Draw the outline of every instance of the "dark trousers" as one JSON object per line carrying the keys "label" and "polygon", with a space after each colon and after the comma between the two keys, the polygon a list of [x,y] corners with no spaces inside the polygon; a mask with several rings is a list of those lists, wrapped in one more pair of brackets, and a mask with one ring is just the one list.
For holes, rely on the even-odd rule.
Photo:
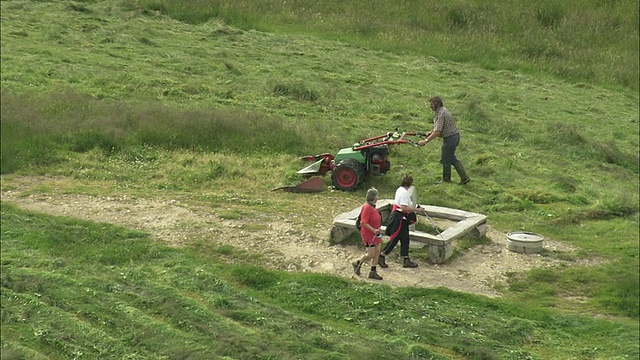
{"label": "dark trousers", "polygon": [[460,134],[456,134],[445,138],[443,138],[443,142],[441,148],[441,162],[443,166],[449,168],[456,163],[460,162],[456,157],[455,153],[460,140]]}
{"label": "dark trousers", "polygon": [[393,216],[398,218],[392,219],[392,224],[396,220],[398,226],[390,236],[390,240],[389,241],[382,252],[387,255],[394,249],[399,241],[401,245],[400,252],[401,257],[409,257],[409,241],[410,243],[409,228],[410,222],[408,216],[398,211],[394,211]]}

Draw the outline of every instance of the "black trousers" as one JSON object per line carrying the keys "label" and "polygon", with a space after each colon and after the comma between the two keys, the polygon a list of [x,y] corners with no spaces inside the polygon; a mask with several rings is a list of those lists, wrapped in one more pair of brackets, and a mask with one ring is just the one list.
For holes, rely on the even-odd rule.
{"label": "black trousers", "polygon": [[401,245],[400,252],[401,257],[409,257],[409,244],[410,240],[409,231],[409,227],[410,223],[409,216],[399,211],[394,211],[392,215],[392,219],[387,230],[391,229],[391,233],[388,233],[390,239],[381,253],[388,255],[394,249],[399,241]]}

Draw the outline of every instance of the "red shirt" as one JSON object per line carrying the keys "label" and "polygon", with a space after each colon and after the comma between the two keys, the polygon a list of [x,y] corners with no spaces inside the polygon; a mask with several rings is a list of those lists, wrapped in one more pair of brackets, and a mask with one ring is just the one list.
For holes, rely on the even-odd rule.
{"label": "red shirt", "polygon": [[361,228],[360,232],[363,242],[370,243],[375,235],[375,233],[371,231],[363,225],[367,224],[371,225],[375,229],[380,229],[382,222],[381,216],[377,209],[369,204],[370,203],[365,203],[361,209]]}

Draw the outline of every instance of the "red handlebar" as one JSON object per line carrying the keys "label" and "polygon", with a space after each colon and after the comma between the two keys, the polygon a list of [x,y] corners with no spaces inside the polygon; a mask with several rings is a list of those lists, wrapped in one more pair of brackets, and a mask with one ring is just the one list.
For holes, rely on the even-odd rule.
{"label": "red handlebar", "polygon": [[406,136],[426,136],[426,133],[420,132],[404,132],[400,133],[396,131],[397,132],[389,132],[383,135],[378,136],[366,139],[358,143],[358,145],[353,147],[353,150],[361,150],[372,147],[384,145],[403,144],[409,143],[411,142],[405,139]]}

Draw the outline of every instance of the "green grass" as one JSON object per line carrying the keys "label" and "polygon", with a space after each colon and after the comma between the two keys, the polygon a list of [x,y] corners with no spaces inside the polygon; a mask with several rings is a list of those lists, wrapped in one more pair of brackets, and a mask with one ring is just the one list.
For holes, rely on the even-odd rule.
{"label": "green grass", "polygon": [[385,286],[350,281],[326,275],[289,273],[267,270],[251,265],[227,264],[223,258],[236,250],[219,248],[209,242],[177,249],[159,245],[142,233],[110,225],[30,213],[2,203],[2,328],[3,358],[213,358],[262,358],[292,359],[302,357],[311,359],[376,357],[382,359],[400,358],[473,359],[524,359],[569,358],[618,358],[637,357],[637,322],[599,319],[525,306],[517,302],[490,299],[457,293],[444,289],[389,288]]}
{"label": "green grass", "polygon": [[257,2],[251,1],[220,1],[214,5],[205,1],[186,1],[146,0],[139,3],[145,8],[158,11],[180,21],[197,24],[221,18],[231,24],[242,28],[295,33],[306,33],[332,40],[337,39],[384,51],[432,56],[448,61],[476,63],[490,70],[506,70],[549,75],[574,82],[584,82],[638,89],[638,7],[636,1],[595,1],[585,0],[524,2],[520,1],[457,1],[447,2],[408,0],[391,3],[377,0],[368,2],[329,0],[303,4],[271,0]]}
{"label": "green grass", "polygon": [[[332,216],[360,204],[365,191],[296,195],[270,192],[274,187],[299,183],[300,155],[334,152],[359,140],[393,130],[428,131],[433,115],[426,105],[429,95],[440,95],[457,119],[463,138],[458,153],[473,181],[467,186],[433,187],[440,172],[438,146],[392,148],[392,171],[385,177],[366,180],[363,189],[373,185],[390,198],[402,173],[413,173],[423,203],[483,213],[495,229],[533,231],[578,248],[564,266],[512,275],[502,300],[490,300],[443,290],[389,289],[317,275],[276,273],[255,267],[254,256],[226,246],[218,248],[194,241],[184,249],[164,249],[137,232],[111,226],[29,214],[2,203],[2,358],[210,358],[211,353],[232,358],[335,358],[354,357],[510,359],[637,358],[638,280],[638,10],[635,1],[489,2],[480,1],[443,3],[322,1],[296,8],[296,2],[223,1],[219,2],[111,1],[59,2],[10,0],[2,2],[2,78],[1,167],[3,191],[11,188],[14,177],[40,175],[61,177],[57,188],[43,183],[36,191],[97,195],[168,196],[211,206],[226,219],[237,219],[261,212],[294,216],[303,225],[331,224]],[[367,349],[360,339],[374,337],[375,349]],[[250,262],[247,266],[226,266],[235,259]],[[578,267],[569,264],[578,260],[597,264]],[[260,234],[261,225],[242,229]],[[543,256],[570,256],[544,252]]]}

